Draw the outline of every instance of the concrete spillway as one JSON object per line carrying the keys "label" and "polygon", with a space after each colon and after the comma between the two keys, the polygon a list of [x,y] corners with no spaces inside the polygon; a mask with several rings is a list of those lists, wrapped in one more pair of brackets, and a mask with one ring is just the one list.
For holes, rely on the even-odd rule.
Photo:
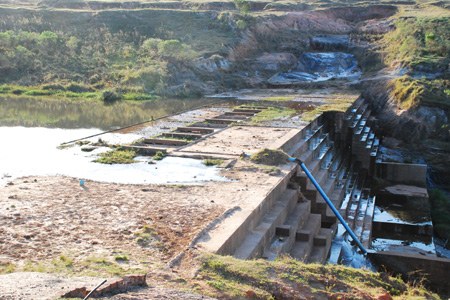
{"label": "concrete spillway", "polygon": [[[374,120],[371,116],[369,105],[361,98],[353,103],[345,113],[329,112],[323,114],[302,128],[292,129],[276,147],[293,156],[298,157],[304,162],[365,247],[372,250],[369,256],[380,264],[386,264],[388,268],[405,274],[419,264],[427,271],[426,266],[449,266],[450,260],[438,258],[434,249],[425,250],[415,245],[432,239],[432,225],[429,221],[429,205],[425,185],[426,165],[392,164],[381,161],[377,156],[380,143],[372,129]],[[242,211],[226,219],[213,230],[207,240],[201,241],[200,245],[206,250],[243,259],[262,258],[273,259],[285,253],[305,262],[334,263],[342,263],[351,246],[344,242],[349,239],[337,223],[336,217],[302,171],[295,164],[287,164],[280,167],[286,171],[286,175],[273,186],[252,210]],[[380,207],[386,206],[386,203],[398,211],[420,207],[422,222],[410,223],[394,219],[388,222],[380,218]],[[409,261],[412,256],[416,259],[417,264],[410,264],[410,268],[406,270],[408,263],[401,264],[403,269],[396,269],[392,261]],[[394,187],[399,184],[408,186],[407,190],[421,190],[417,193],[403,195]],[[383,188],[374,190],[372,182],[375,177],[385,183]],[[432,277],[437,282],[443,278],[447,278],[448,268],[439,268],[440,279]],[[206,139],[190,150],[202,152],[202,146],[209,143]],[[395,240],[390,247],[379,248],[381,241]],[[225,135],[232,127],[219,133]],[[235,156],[240,150],[228,153]],[[234,149],[231,142],[229,150]],[[431,241],[428,247],[434,247]]]}

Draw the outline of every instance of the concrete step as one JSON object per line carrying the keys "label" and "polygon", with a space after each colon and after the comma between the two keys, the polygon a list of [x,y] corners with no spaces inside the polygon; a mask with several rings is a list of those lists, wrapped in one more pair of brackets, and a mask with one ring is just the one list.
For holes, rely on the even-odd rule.
{"label": "concrete step", "polygon": [[304,135],[300,142],[296,144],[293,148],[289,153],[291,155],[297,157],[301,156],[304,152],[309,151],[309,141],[313,138],[315,138],[321,134],[322,134],[323,130],[323,125],[318,125],[318,126],[314,128],[309,128],[313,125],[309,126],[308,126],[302,130],[303,135]]}
{"label": "concrete step", "polygon": [[238,122],[241,120],[225,119],[214,118],[210,118],[205,120],[207,123],[216,124],[228,124],[226,125],[233,123]]}
{"label": "concrete step", "polygon": [[266,107],[254,108],[248,108],[240,107],[242,108],[237,108],[232,111],[235,112],[239,112],[248,113],[252,113],[256,114],[260,112],[265,109],[266,109]]}
{"label": "concrete step", "polygon": [[322,264],[326,262],[330,250],[332,238],[334,234],[333,230],[326,228],[321,228],[318,234],[314,238],[313,244],[314,244],[309,257],[308,262],[311,263],[320,263]]}
{"label": "concrete step", "polygon": [[311,251],[313,244],[313,239],[315,235],[319,232],[321,223],[321,215],[317,214],[310,214],[308,220],[301,229],[297,231],[296,236],[295,242],[292,248],[291,252],[291,256],[302,261],[306,261]]}
{"label": "concrete step", "polygon": [[209,134],[214,132],[214,129],[201,127],[178,127],[176,130],[176,132],[185,132],[201,134]]}
{"label": "concrete step", "polygon": [[166,133],[163,133],[159,136],[163,137],[174,138],[180,139],[195,140],[199,139],[203,137],[203,135],[198,133],[177,132],[176,132],[170,132]]}
{"label": "concrete step", "polygon": [[298,200],[298,190],[287,189],[281,196],[279,200],[275,203],[270,211],[264,215],[260,223],[252,230],[250,230],[242,243],[236,250],[233,255],[235,257],[241,259],[250,259],[261,255],[275,234],[276,227],[283,224],[289,212]]}
{"label": "concrete step", "polygon": [[157,153],[157,152],[161,152],[165,154],[167,153],[168,147],[147,146],[142,145],[123,145],[122,148],[135,151],[140,155],[153,155]]}
{"label": "concrete step", "polygon": [[229,125],[226,123],[209,123],[205,121],[203,122],[198,122],[191,125],[194,127],[201,128],[218,129],[222,129],[227,127]]}
{"label": "concrete step", "polygon": [[234,120],[245,120],[249,118],[249,116],[243,115],[235,115],[223,114],[213,118],[213,119],[217,119]]}
{"label": "concrete step", "polygon": [[264,251],[263,257],[272,260],[276,259],[280,254],[289,252],[295,242],[296,233],[298,229],[302,227],[308,219],[310,214],[310,207],[311,205],[310,201],[297,203],[293,211],[288,216],[286,220],[283,225],[276,227],[275,236],[271,243]]}
{"label": "concrete step", "polygon": [[375,196],[370,196],[368,200],[368,203],[365,216],[364,219],[363,230],[361,236],[361,241],[364,247],[369,248],[371,242],[372,226],[373,219],[375,207]]}
{"label": "concrete step", "polygon": [[343,225],[339,223],[337,226],[336,234],[333,240],[332,241],[330,251],[330,256],[328,262],[332,264],[337,264],[340,262],[342,247],[342,243],[345,243],[344,239],[346,238],[346,233],[345,229]]}
{"label": "concrete step", "polygon": [[184,140],[170,139],[152,138],[148,138],[143,140],[143,143],[148,144],[162,145],[175,146],[181,146],[189,144],[191,142]]}
{"label": "concrete step", "polygon": [[236,115],[241,116],[248,116],[250,117],[255,115],[257,113],[251,112],[245,112],[234,111],[230,112],[226,112],[225,115],[236,116]]}

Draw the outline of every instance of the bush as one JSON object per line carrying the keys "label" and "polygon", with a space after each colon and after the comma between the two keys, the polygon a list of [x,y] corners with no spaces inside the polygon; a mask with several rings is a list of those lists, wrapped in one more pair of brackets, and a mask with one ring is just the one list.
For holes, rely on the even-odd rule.
{"label": "bush", "polygon": [[250,11],[250,3],[246,0],[235,0],[233,1],[235,5],[235,6],[241,13],[246,14]]}
{"label": "bush", "polygon": [[66,90],[77,93],[89,92],[93,92],[94,90],[88,86],[87,86],[83,84],[74,83],[70,83],[70,84],[66,86]]}
{"label": "bush", "polygon": [[64,86],[60,84],[45,84],[41,86],[41,89],[44,90],[53,90],[64,91],[66,90]]}
{"label": "bush", "polygon": [[29,90],[25,92],[24,95],[31,96],[44,96],[53,94],[53,92],[52,91],[44,90]]}
{"label": "bush", "polygon": [[121,99],[121,96],[117,93],[113,91],[107,90],[105,91],[103,91],[101,98],[103,102],[108,104],[113,103]]}

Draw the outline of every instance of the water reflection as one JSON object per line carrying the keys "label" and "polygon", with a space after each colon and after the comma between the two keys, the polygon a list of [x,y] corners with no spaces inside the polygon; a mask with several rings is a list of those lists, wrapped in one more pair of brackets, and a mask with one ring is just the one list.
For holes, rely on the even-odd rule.
{"label": "water reflection", "polygon": [[[98,181],[133,184],[164,183],[196,183],[210,181],[226,181],[227,179],[219,175],[218,169],[214,167],[206,167],[201,160],[171,157],[166,158],[153,164],[148,164],[149,158],[142,157],[138,158],[136,163],[124,165],[107,165],[91,162],[97,158],[99,153],[109,150],[108,148],[100,148],[91,152],[82,152],[78,146],[66,148],[61,150],[57,148],[63,141],[101,132],[97,129],[65,129],[51,128],[0,127],[0,140],[5,141],[12,141],[8,146],[0,147],[0,187],[14,178],[25,176],[49,176],[61,175]],[[109,139],[122,140],[130,135],[110,134]]]}
{"label": "water reflection", "polygon": [[105,105],[100,101],[72,99],[47,99],[19,97],[0,97],[0,126],[10,126],[43,127],[73,129],[78,128],[98,128],[104,130],[113,129],[149,120],[214,102],[216,100],[210,99],[190,99],[186,100],[172,99],[165,99],[141,102],[119,102],[113,105]]}

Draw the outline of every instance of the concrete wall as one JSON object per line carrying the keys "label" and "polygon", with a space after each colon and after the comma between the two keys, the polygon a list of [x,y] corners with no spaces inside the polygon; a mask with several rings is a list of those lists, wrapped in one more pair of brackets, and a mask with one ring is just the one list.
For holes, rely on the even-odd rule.
{"label": "concrete wall", "polygon": [[450,278],[450,259],[432,257],[385,251],[387,252],[379,252],[369,253],[368,257],[379,265],[387,267],[387,269],[402,275],[405,279],[414,280],[414,279],[419,280],[424,277],[431,287],[439,292],[446,293],[450,293],[450,286],[449,282]]}
{"label": "concrete wall", "polygon": [[426,179],[427,165],[423,164],[409,164],[399,163],[383,162],[376,164],[376,176],[385,180],[395,183],[410,184],[419,186],[424,187],[426,186]]}

